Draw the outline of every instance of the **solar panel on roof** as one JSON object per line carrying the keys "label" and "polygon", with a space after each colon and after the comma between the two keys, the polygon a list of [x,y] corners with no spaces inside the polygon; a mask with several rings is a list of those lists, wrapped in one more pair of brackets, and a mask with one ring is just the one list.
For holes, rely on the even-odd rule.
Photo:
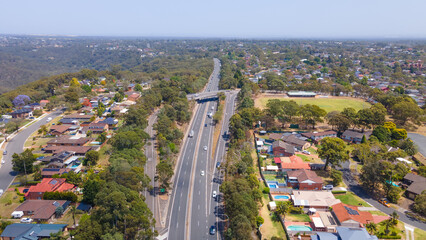
{"label": "solar panel on roof", "polygon": [[359,215],[358,211],[347,207],[345,205],[344,207],[350,215]]}

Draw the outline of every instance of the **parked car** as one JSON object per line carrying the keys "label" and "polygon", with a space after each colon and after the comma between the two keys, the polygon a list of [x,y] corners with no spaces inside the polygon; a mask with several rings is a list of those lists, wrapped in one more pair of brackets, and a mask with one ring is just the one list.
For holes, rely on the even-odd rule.
{"label": "parked car", "polygon": [[306,150],[303,150],[302,153],[309,155],[310,155],[310,152]]}
{"label": "parked car", "polygon": [[22,223],[31,223],[33,220],[34,219],[28,218],[23,218],[19,221]]}
{"label": "parked car", "polygon": [[216,227],[215,226],[211,226],[210,229],[210,235],[215,235],[216,231]]}
{"label": "parked car", "polygon": [[385,198],[381,198],[378,202],[382,204],[387,207],[390,207],[390,205],[387,199]]}
{"label": "parked car", "polygon": [[324,187],[323,185],[323,190],[331,190],[335,187],[332,185],[325,185]]}
{"label": "parked car", "polygon": [[217,162],[216,165],[217,168],[219,168],[221,163],[219,162]]}
{"label": "parked car", "polygon": [[7,151],[5,150],[3,153],[3,155],[7,155]]}
{"label": "parked car", "polygon": [[213,191],[212,196],[214,198],[216,198],[217,194],[217,192],[215,191]]}

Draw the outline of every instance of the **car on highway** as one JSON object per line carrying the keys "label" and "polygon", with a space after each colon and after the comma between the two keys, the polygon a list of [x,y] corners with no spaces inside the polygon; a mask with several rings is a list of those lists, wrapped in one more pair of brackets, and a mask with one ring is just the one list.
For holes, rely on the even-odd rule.
{"label": "car on highway", "polygon": [[212,105],[211,110],[214,110],[214,106],[213,107]]}
{"label": "car on highway", "polygon": [[194,135],[194,131],[192,129],[189,134],[189,138],[190,136],[192,138]]}
{"label": "car on highway", "polygon": [[324,187],[323,185],[323,190],[332,190],[334,186],[332,185],[325,185]]}
{"label": "car on highway", "polygon": [[207,146],[205,146],[203,147],[204,151],[207,151]]}
{"label": "car on highway", "polygon": [[387,199],[385,198],[381,198],[378,202],[382,204],[387,207],[390,207],[390,205]]}
{"label": "car on highway", "polygon": [[215,226],[211,226],[210,229],[209,233],[210,231],[210,235],[215,235],[216,233],[216,227]]}
{"label": "car on highway", "polygon": [[3,160],[0,162],[3,164],[5,164],[5,161]]}
{"label": "car on highway", "polygon": [[217,194],[217,192],[215,191],[213,191],[212,196],[214,198],[216,198]]}
{"label": "car on highway", "polygon": [[207,123],[206,122],[205,127],[207,127]]}
{"label": "car on highway", "polygon": [[7,151],[5,150],[3,153],[3,155],[7,155]]}
{"label": "car on highway", "polygon": [[19,221],[22,223],[31,223],[33,220],[34,219],[28,218],[23,218]]}
{"label": "car on highway", "polygon": [[204,176],[205,174],[206,173],[202,170],[200,173],[201,176]]}

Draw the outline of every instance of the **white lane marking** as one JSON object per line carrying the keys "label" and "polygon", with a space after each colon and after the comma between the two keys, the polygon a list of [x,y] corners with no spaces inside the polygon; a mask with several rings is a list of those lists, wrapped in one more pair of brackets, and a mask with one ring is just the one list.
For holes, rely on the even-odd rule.
{"label": "white lane marking", "polygon": [[180,207],[179,205],[178,211],[180,212]]}
{"label": "white lane marking", "polygon": [[200,205],[198,205],[198,210],[200,210]]}
{"label": "white lane marking", "polygon": [[178,223],[177,221],[176,228],[178,228]]}

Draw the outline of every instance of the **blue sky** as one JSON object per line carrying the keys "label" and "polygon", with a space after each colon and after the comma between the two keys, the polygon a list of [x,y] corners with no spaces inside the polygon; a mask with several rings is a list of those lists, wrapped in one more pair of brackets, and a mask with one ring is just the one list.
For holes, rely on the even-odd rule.
{"label": "blue sky", "polygon": [[42,34],[65,35],[102,36],[177,37],[220,37],[243,38],[426,38],[426,0],[316,0],[260,0],[256,1],[248,0],[216,0],[212,1],[200,0],[153,0],[149,1],[141,0],[122,0],[118,1],[104,0],[74,0],[70,1],[56,0],[1,0],[0,33],[5,34]]}

